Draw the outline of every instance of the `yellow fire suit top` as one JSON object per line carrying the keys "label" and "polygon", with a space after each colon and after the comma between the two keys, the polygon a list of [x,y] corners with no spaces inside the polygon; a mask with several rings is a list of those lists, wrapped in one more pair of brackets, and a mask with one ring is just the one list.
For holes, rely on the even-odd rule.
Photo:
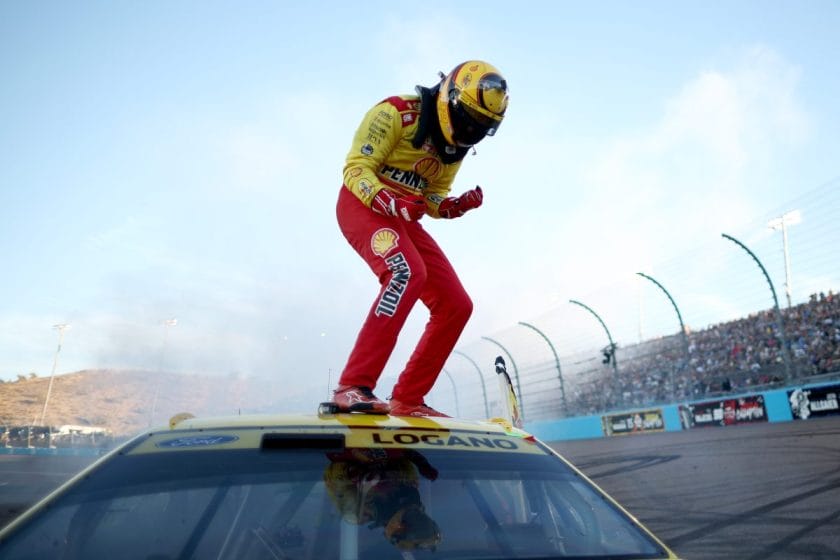
{"label": "yellow fire suit top", "polygon": [[[426,200],[427,214],[439,219],[438,207],[450,191],[453,180],[461,164],[461,160],[445,164],[429,134],[421,142],[414,141],[418,131],[421,105],[420,96],[406,96],[388,97],[368,111],[356,132],[343,171],[344,185],[366,205],[370,207],[375,194],[385,187],[397,196],[412,195],[422,196]],[[428,107],[432,112],[435,107]]]}

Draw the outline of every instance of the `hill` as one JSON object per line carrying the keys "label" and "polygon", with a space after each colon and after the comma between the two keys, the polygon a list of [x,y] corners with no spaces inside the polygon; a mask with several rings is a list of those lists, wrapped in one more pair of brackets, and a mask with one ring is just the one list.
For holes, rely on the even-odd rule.
{"label": "hill", "polygon": [[[152,425],[165,424],[172,415],[186,411],[198,415],[209,415],[301,410],[301,398],[292,394],[279,395],[279,391],[270,380],[232,376],[224,377],[192,375],[136,370],[102,370],[87,370],[55,376],[43,424],[57,426],[68,424],[104,427],[110,429],[117,437],[132,435]],[[0,425],[10,426],[36,424],[40,422],[49,385],[49,378],[36,378],[0,383]],[[315,403],[308,403],[313,410]]]}

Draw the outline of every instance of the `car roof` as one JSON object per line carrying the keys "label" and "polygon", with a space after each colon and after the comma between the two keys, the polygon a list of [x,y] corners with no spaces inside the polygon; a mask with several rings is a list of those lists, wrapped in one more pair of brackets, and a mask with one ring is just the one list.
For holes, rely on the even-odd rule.
{"label": "car roof", "polygon": [[269,428],[278,429],[315,428],[340,431],[349,428],[424,429],[467,431],[479,431],[491,434],[501,434],[532,438],[531,434],[512,426],[506,419],[494,418],[484,421],[437,417],[412,417],[349,413],[314,415],[316,414],[275,414],[222,416],[202,418],[193,416],[187,412],[174,415],[170,420],[170,430],[242,429],[249,428]]}
{"label": "car roof", "polygon": [[545,454],[533,436],[502,419],[475,421],[446,418],[422,418],[359,414],[276,414],[196,418],[185,412],[172,417],[168,426],[142,433],[121,447],[119,452],[129,455],[135,455],[173,451],[217,451],[237,449],[277,448],[294,449],[325,449],[334,447],[439,449],[453,451],[486,451]]}

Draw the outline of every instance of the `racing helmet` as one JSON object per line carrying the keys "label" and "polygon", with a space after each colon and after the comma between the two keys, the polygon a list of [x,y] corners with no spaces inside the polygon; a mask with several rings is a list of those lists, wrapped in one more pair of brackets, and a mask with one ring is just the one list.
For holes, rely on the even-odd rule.
{"label": "racing helmet", "polygon": [[508,89],[506,81],[495,67],[483,61],[471,60],[460,64],[444,77],[437,98],[437,112],[442,134],[447,143],[454,146],[465,147],[473,146],[487,135],[494,135],[502,121],[508,104]]}
{"label": "racing helmet", "polygon": [[400,550],[429,549],[434,551],[441,540],[441,532],[436,522],[426,514],[422,506],[418,504],[410,504],[394,513],[385,526],[385,535],[391,544]]}

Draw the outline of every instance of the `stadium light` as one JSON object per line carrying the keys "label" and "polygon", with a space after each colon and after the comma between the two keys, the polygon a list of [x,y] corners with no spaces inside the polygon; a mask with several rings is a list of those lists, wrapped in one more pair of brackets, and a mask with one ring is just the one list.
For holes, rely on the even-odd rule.
{"label": "stadium light", "polygon": [[39,425],[43,426],[45,420],[45,416],[50,398],[57,366],[58,358],[62,346],[64,331],[70,327],[70,325],[66,323],[53,325],[53,329],[59,330],[59,341],[55,352],[53,365],[43,408]]}
{"label": "stadium light", "polygon": [[789,256],[787,233],[787,226],[794,225],[801,223],[801,212],[798,210],[793,210],[771,220],[767,224],[770,229],[782,231],[785,272],[785,290],[788,308],[792,306],[792,295],[791,278]]}

